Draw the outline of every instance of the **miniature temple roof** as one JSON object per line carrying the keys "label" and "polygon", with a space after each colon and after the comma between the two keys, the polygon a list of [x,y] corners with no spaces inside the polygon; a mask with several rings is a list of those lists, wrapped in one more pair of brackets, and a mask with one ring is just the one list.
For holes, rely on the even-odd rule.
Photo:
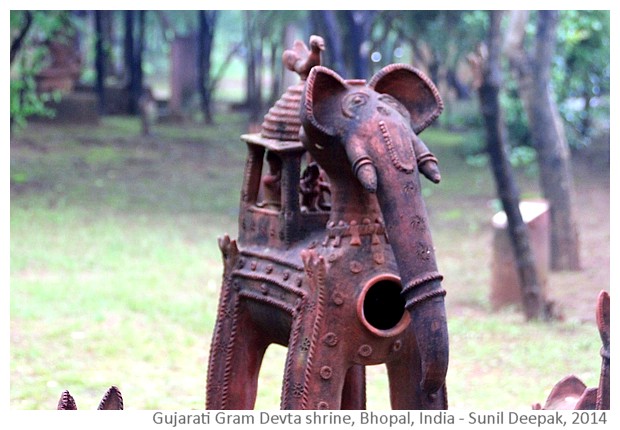
{"label": "miniature temple roof", "polygon": [[261,134],[264,137],[281,141],[298,141],[301,124],[299,116],[299,112],[303,87],[303,80],[299,84],[291,86],[287,90],[264,117]]}
{"label": "miniature temple roof", "polygon": [[[283,62],[286,68],[295,72],[300,76],[300,82],[290,87],[286,91],[265,116],[261,128],[260,138],[244,134],[243,139],[257,144],[261,144],[274,150],[284,150],[302,146],[299,140],[299,132],[301,125],[299,115],[301,96],[306,78],[311,68],[321,63],[321,53],[324,49],[324,43],[321,37],[312,35],[310,39],[310,49],[301,41],[296,41],[293,48],[285,51],[283,55]],[[288,142],[284,145],[274,142],[269,143],[268,140],[274,140],[278,142]]]}

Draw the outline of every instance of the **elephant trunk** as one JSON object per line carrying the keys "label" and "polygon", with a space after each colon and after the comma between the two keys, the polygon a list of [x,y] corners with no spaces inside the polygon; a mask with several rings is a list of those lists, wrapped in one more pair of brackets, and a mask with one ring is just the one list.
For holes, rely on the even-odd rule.
{"label": "elephant trunk", "polygon": [[[447,322],[444,301],[445,291],[441,286],[442,276],[438,273],[430,231],[427,212],[422,196],[415,154],[406,154],[395,149],[386,154],[368,154],[373,163],[360,163],[360,167],[354,170],[358,178],[367,190],[372,192],[376,181],[376,195],[385,223],[388,236],[400,274],[403,288],[401,293],[405,301],[405,307],[410,313],[421,358],[422,372],[421,389],[430,396],[443,387],[447,371],[449,351]],[[349,153],[350,158],[360,159],[359,154]],[[408,159],[408,163],[399,161]],[[407,142],[391,142],[401,144]]]}
{"label": "elephant trunk", "polygon": [[[429,394],[436,392],[444,385],[447,369],[449,352],[447,322],[444,301],[445,290],[441,287],[442,276],[438,273],[425,205],[421,197],[419,175],[405,175],[390,169],[379,169],[383,174],[379,173],[377,195],[385,223],[388,236],[400,273],[406,309],[410,312],[422,361],[422,389]],[[413,184],[417,188],[415,192],[407,191]]]}

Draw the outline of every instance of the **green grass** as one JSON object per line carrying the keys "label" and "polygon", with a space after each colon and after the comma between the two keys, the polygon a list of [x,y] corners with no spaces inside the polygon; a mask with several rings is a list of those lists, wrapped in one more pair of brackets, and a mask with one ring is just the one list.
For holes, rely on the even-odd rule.
{"label": "green grass", "polygon": [[535,323],[523,324],[522,316],[513,313],[481,316],[475,312],[449,320],[452,364],[448,376],[448,385],[453,408],[468,409],[472,407],[476,409],[528,409],[535,402],[543,403],[550,389],[561,377],[575,373],[589,386],[598,386],[599,360],[596,352],[601,346],[596,327],[562,323]]}
{"label": "green grass", "polygon": [[[99,127],[59,127],[34,125],[12,137],[11,159],[10,272],[11,383],[10,402],[11,409],[54,409],[61,391],[68,387],[82,409],[93,409],[109,385],[118,384],[130,409],[202,409],[209,343],[216,312],[222,266],[216,238],[226,232],[236,236],[238,202],[245,148],[238,136],[245,132],[245,119],[237,114],[217,117],[217,127],[156,125],[153,137],[141,138],[138,120],[130,118],[105,118]],[[573,372],[591,387],[597,384],[600,342],[593,323],[581,324],[570,318],[564,322],[527,324],[516,310],[490,314],[488,300],[489,265],[491,232],[487,224],[493,209],[487,204],[493,197],[493,184],[486,168],[467,166],[456,151],[466,137],[430,129],[422,137],[439,156],[444,179],[439,186],[425,185],[439,263],[444,274],[451,341],[451,362],[448,381],[451,408],[479,409],[528,408],[531,403],[544,400],[554,382]],[[269,349],[261,377],[257,408],[278,408],[285,349],[275,346]],[[368,368],[368,402],[371,409],[389,408],[384,366]]]}
{"label": "green grass", "polygon": [[[209,140],[209,129],[201,140],[198,126],[183,141],[179,138],[181,127],[165,129],[159,146],[139,138],[137,121],[124,118],[109,118],[92,133],[80,127],[46,129],[44,137],[39,129],[23,132],[18,138],[32,143],[13,152],[11,170],[26,178],[17,184],[23,188],[11,198],[11,275],[12,407],[51,409],[62,388],[70,388],[79,402],[92,405],[109,384],[120,385],[129,400],[128,407],[200,407],[203,403],[209,331],[213,325],[221,268],[217,237],[227,230],[234,235],[243,152],[220,151],[218,146],[229,142]],[[243,149],[237,133],[233,145]]]}

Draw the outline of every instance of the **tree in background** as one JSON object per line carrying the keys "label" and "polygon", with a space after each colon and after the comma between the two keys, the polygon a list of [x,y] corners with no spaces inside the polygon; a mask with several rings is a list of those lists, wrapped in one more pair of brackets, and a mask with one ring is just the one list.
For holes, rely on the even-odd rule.
{"label": "tree in background", "polygon": [[[210,106],[223,79],[237,80],[240,69],[246,73],[243,91],[233,93],[242,99],[239,104],[254,109],[252,115],[256,121],[291,82],[284,82],[285,73],[280,60],[282,51],[290,46],[292,38],[306,40],[313,32],[325,38],[324,63],[346,77],[367,78],[380,67],[393,62],[407,62],[429,73],[440,88],[446,106],[441,125],[453,128],[481,125],[480,115],[471,115],[471,105],[467,102],[471,88],[464,58],[482,39],[488,25],[485,11],[364,11],[328,10],[324,11],[218,11],[217,28],[210,23],[210,11],[99,11],[100,29],[95,31],[95,11],[11,11],[11,60],[12,116],[24,105],[23,113],[33,109],[39,96],[31,100],[26,94],[33,94],[34,81],[27,78],[36,68],[33,45],[24,41],[41,40],[49,31],[49,23],[57,22],[60,15],[70,15],[82,40],[83,70],[81,84],[101,89],[106,85],[130,89],[131,105],[135,106],[140,87],[139,77],[150,86],[156,86],[159,98],[166,94],[172,44],[176,37],[198,38],[201,26],[200,14],[207,18],[201,22],[206,41],[213,39],[209,62],[206,47],[197,52],[194,64],[212,71],[197,73],[205,78],[193,89],[193,99],[201,103],[200,110],[208,121]],[[595,128],[605,121],[608,113],[604,111],[609,91],[609,11],[563,11],[559,13],[557,50],[552,57],[552,77],[561,114],[567,119],[570,142],[585,145],[596,136]],[[512,76],[507,76],[501,102],[506,108],[506,119],[511,147],[532,145],[525,113],[516,98],[518,85]],[[530,40],[536,26],[528,24],[526,31]],[[231,70],[235,76],[226,75]]]}
{"label": "tree in background", "polygon": [[11,35],[10,60],[10,64],[12,65],[17,55],[22,48],[27,35],[33,23],[33,13],[30,11],[11,11],[10,17],[11,19]]}
{"label": "tree in background", "polygon": [[593,10],[581,11],[560,11],[557,29],[558,44],[552,70],[552,75],[557,98],[561,102],[560,111],[569,127],[567,130],[570,144],[573,136],[574,146],[581,147],[589,145],[596,132],[596,117],[601,116],[608,117],[609,107],[605,100],[610,90],[610,20],[609,11]]}
{"label": "tree in background", "polygon": [[315,34],[320,35],[324,37],[325,43],[328,48],[324,53],[324,65],[328,66],[342,76],[347,76],[344,63],[343,42],[339,29],[340,25],[338,21],[337,12],[332,10],[322,10],[320,11],[310,11],[310,19],[312,30]]}
{"label": "tree in background", "polygon": [[[449,128],[457,128],[472,124],[478,126],[481,122],[476,115],[471,115],[471,109],[466,109],[469,114],[459,116],[455,107],[458,102],[471,100],[471,81],[461,73],[466,64],[466,57],[484,37],[488,24],[486,13],[482,11],[463,11],[445,10],[439,11],[423,10],[421,11],[386,11],[379,16],[373,32],[374,40],[372,52],[381,52],[381,63],[375,63],[377,68],[392,62],[410,62],[416,67],[428,73],[441,91],[445,106],[444,112],[437,124]],[[410,59],[407,54],[409,50],[412,55]]]}
{"label": "tree in background", "polygon": [[10,11],[11,36],[10,57],[10,120],[11,126],[23,127],[28,117],[33,115],[52,116],[54,111],[45,105],[49,100],[59,100],[60,92],[37,92],[36,75],[45,67],[49,50],[45,42],[56,37],[71,36],[75,30],[71,13],[64,11]]}
{"label": "tree in background", "polygon": [[140,11],[128,10],[124,12],[124,63],[126,74],[126,85],[129,95],[129,112],[135,115],[139,110],[139,100],[143,92],[143,53],[145,49],[146,17],[146,11]]}
{"label": "tree in background", "polygon": [[[283,81],[277,77],[282,74],[283,66],[281,60],[282,52],[289,47],[284,47],[284,36],[288,24],[299,22],[300,12],[292,11],[244,11],[243,18],[243,54],[246,66],[246,95],[244,105],[249,111],[251,123],[257,123],[268,108],[264,102],[264,89],[265,78],[268,72],[265,65],[271,65],[271,79]],[[284,90],[279,84],[275,89],[273,85],[268,98],[272,99],[280,96]]]}
{"label": "tree in background", "polygon": [[105,45],[106,43],[104,34],[104,21],[110,16],[108,11],[95,11],[94,14],[95,51],[95,72],[96,74],[95,89],[98,99],[98,109],[100,114],[106,113],[106,103],[105,82],[107,74],[107,54]]}
{"label": "tree in background", "polygon": [[527,227],[523,220],[519,207],[520,198],[516,180],[512,171],[507,155],[506,135],[499,95],[502,85],[501,58],[501,33],[500,28],[502,11],[491,11],[490,16],[490,23],[487,41],[478,51],[478,57],[471,57],[471,62],[477,73],[477,78],[481,112],[485,122],[487,148],[498,194],[507,217],[508,225],[508,230],[515,256],[517,271],[519,277],[525,315],[527,320],[541,319],[544,315],[544,302],[531,247],[530,249]]}
{"label": "tree in background", "polygon": [[370,56],[369,47],[373,25],[377,12],[375,11],[343,11],[343,20],[346,24],[345,29],[346,45],[349,49],[345,50],[345,55],[348,54],[349,65],[353,77],[358,78],[368,78],[370,74]]}
{"label": "tree in background", "polygon": [[551,268],[557,270],[580,270],[579,237],[573,206],[573,180],[570,161],[570,151],[564,130],[563,122],[552,92],[551,71],[556,41],[556,32],[559,15],[557,11],[539,11],[534,45],[528,50],[525,44],[526,27],[528,15],[528,11],[512,11],[506,40],[505,49],[518,83],[518,92],[526,112],[532,140],[537,153],[541,188],[550,205],[551,225]]}
{"label": "tree in background", "polygon": [[262,19],[265,15],[255,11],[244,11],[244,41],[246,52],[246,105],[250,113],[250,122],[257,122],[263,110],[262,86],[263,43],[265,28],[269,27]]}
{"label": "tree in background", "polygon": [[198,21],[199,23],[197,51],[198,49],[198,88],[201,100],[201,106],[205,123],[209,124],[213,123],[212,105],[211,101],[214,88],[211,83],[211,58],[212,52],[218,13],[217,11],[201,11],[198,12]]}

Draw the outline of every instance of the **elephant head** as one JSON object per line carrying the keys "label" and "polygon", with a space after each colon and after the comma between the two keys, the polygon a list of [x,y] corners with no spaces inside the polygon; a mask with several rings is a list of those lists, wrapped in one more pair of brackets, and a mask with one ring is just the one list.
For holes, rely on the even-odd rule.
{"label": "elephant head", "polygon": [[[401,279],[405,307],[410,313],[422,364],[421,390],[431,396],[444,385],[448,362],[448,334],[444,300],[445,291],[441,286],[442,278],[437,269],[425,205],[422,199],[419,172],[435,183],[439,182],[440,176],[436,159],[417,135],[438,116],[443,108],[442,102],[433,83],[419,71],[409,65],[393,64],[382,69],[367,83],[362,80],[345,80],[328,68],[317,66],[312,69],[307,79],[301,102],[301,139],[308,151],[327,173],[332,185],[332,211],[339,211],[339,201],[343,201],[349,212],[352,206],[359,205],[358,211],[374,210],[383,218]],[[376,209],[361,208],[365,206],[376,206]]]}

